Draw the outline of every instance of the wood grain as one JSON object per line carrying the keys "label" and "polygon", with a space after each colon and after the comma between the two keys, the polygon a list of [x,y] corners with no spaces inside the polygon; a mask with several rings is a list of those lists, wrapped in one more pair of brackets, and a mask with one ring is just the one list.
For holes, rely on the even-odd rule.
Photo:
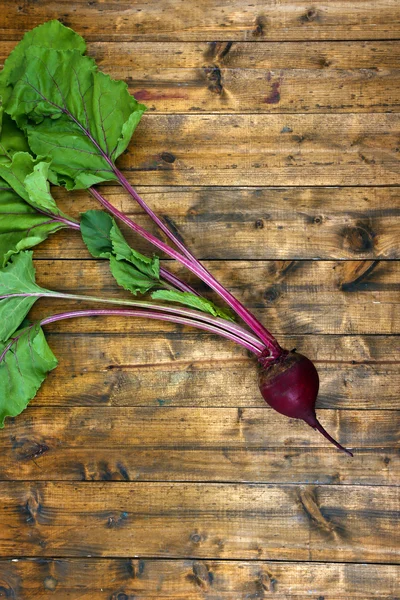
{"label": "wood grain", "polygon": [[224,600],[246,600],[270,595],[276,600],[302,600],[327,597],[331,600],[394,600],[398,589],[399,568],[393,565],[377,565],[334,563],[296,563],[290,562],[194,560],[108,559],[20,559],[0,562],[0,582],[5,594],[23,600],[46,598],[52,592],[57,595],[57,600],[202,600],[206,597]]}
{"label": "wood grain", "polygon": [[[211,272],[261,319],[276,335],[297,333],[312,334],[337,334],[345,331],[350,334],[400,334],[400,317],[397,310],[397,299],[400,291],[399,278],[400,269],[398,262],[358,261],[351,262],[279,261],[268,262],[250,261],[213,261],[204,263]],[[67,261],[48,261],[40,260],[36,263],[38,283],[44,288],[66,293],[76,289],[81,294],[99,297],[134,300],[130,293],[124,293],[114,280],[105,261],[86,261],[82,263]],[[39,302],[32,312],[32,318],[38,318],[53,312],[60,312],[66,308],[83,308],[80,302],[52,299]],[[78,320],[67,323],[68,331],[82,331],[82,322]],[[150,330],[171,330],[169,326],[165,329],[162,323],[152,323]],[[202,287],[195,278],[189,277],[189,281],[203,291]],[[98,331],[98,322],[93,326],[88,323],[92,331]],[[122,331],[119,320],[113,331]],[[57,323],[50,330],[60,331]],[[215,300],[215,295],[205,292],[208,297]],[[184,270],[178,270],[183,278],[186,274]],[[83,324],[86,330],[88,321]],[[132,328],[137,329],[133,321]]]}
{"label": "wood grain", "polygon": [[273,557],[280,560],[395,563],[397,558],[396,543],[398,534],[392,525],[399,504],[399,489],[394,487],[344,486],[301,486],[293,485],[166,483],[95,482],[69,483],[42,482],[28,483],[12,481],[2,483],[0,490],[0,513],[2,525],[1,552],[2,556],[96,556],[111,557],[128,556],[181,558],[187,556],[203,558],[266,559]]}
{"label": "wood grain", "polygon": [[[237,112],[241,113],[386,112],[400,110],[400,56],[397,42],[288,42],[279,44],[242,42],[181,43],[177,48],[176,42],[106,42],[89,43],[88,52],[103,70],[114,78],[126,80],[132,94],[147,105],[150,110],[162,113]],[[0,42],[0,65],[15,46],[15,42]]]}
{"label": "wood grain", "polygon": [[[169,334],[167,340],[160,342],[160,338],[144,336],[138,340],[128,333],[122,338],[84,335],[49,336],[49,342],[60,362],[57,370],[51,373],[33,401],[33,406],[95,406],[193,406],[200,408],[209,406],[244,407],[266,407],[257,386],[254,363],[247,358],[237,361],[231,347],[217,347],[214,339],[210,344],[203,338],[180,340],[180,335]],[[312,359],[318,358],[318,370],[321,380],[321,387],[318,398],[318,407],[375,410],[398,410],[399,373],[398,358],[398,344],[391,339],[352,336],[344,340],[307,336],[306,341],[300,336],[296,338],[280,338],[283,344],[307,352]],[[361,347],[363,354],[379,347],[382,353],[386,352],[396,362],[387,364],[353,364],[350,357],[343,363],[337,361],[325,362],[321,357],[325,351],[337,359],[341,350],[353,357]],[[205,353],[200,357],[196,351],[201,343]],[[222,349],[230,357],[221,358]],[[93,351],[93,359],[88,358]]]}
{"label": "wood grain", "polygon": [[[123,73],[125,68],[142,72],[158,70],[160,76],[164,69],[198,69],[204,67],[206,61],[215,62],[228,68],[264,70],[273,69],[296,69],[320,71],[327,69],[347,71],[362,69],[382,69],[398,71],[399,65],[399,44],[395,41],[376,41],[326,42],[322,41],[282,42],[275,44],[268,41],[248,42],[186,42],[178,44],[174,41],[166,42],[148,42],[144,41],[126,42],[120,40],[116,42],[91,41],[87,45],[87,53],[95,59],[101,69],[114,69],[113,73]],[[4,41],[0,38],[0,63],[1,65],[16,45],[18,41]]]}
{"label": "wood grain", "polygon": [[[119,334],[104,335],[105,321],[101,320],[97,334],[89,335],[83,331],[75,334],[68,332],[47,335],[51,347],[60,361],[59,367],[50,374],[34,401],[34,405],[72,405],[149,406],[238,407],[266,408],[259,392],[255,374],[255,365],[240,348],[218,338],[174,331],[151,333],[133,327],[129,329],[126,324],[120,324]],[[304,336],[279,337],[284,347],[297,348],[315,361],[321,378],[321,388],[318,400],[318,407],[391,410],[398,408],[399,371],[398,364],[398,339],[394,336]]]}
{"label": "wood grain", "polygon": [[[127,152],[120,159],[121,168],[150,205],[168,222],[214,274],[268,325],[284,347],[299,349],[315,361],[322,381],[316,412],[329,431],[356,451],[354,460],[340,453],[302,422],[285,419],[267,407],[259,394],[254,363],[243,349],[206,333],[161,323],[111,318],[62,322],[45,328],[49,343],[60,361],[28,409],[0,430],[0,597],[39,600],[52,596],[58,600],[252,600],[272,597],[282,600],[396,600],[400,596],[398,560],[399,460],[398,450],[399,330],[398,304],[400,247],[399,138],[400,13],[397,0],[332,0],[320,5],[298,0],[272,2],[233,0],[171,1],[4,0],[0,14],[0,64],[27,29],[54,17],[86,36],[89,51],[102,70],[127,81],[130,92],[150,106]],[[53,236],[34,251],[39,284],[60,290],[122,297],[104,264],[92,261],[77,234],[65,231]],[[97,205],[83,192],[53,191],[62,209],[74,216]],[[109,184],[101,189],[118,207],[154,232],[146,217],[121,189]],[[36,317],[77,305],[41,300],[29,316]],[[142,252],[153,250],[128,234],[129,241]]]}
{"label": "wood grain", "polygon": [[[368,187],[288,188],[138,187],[139,193],[157,214],[168,217],[168,221],[199,259],[239,260],[296,259],[394,259],[400,257],[400,192],[398,187]],[[36,249],[35,256],[42,258],[89,258],[77,232],[65,231],[57,234]],[[129,196],[116,186],[103,186],[102,192],[115,206],[153,233],[158,234],[157,230]],[[67,193],[53,187],[53,192],[60,206],[69,214],[78,218],[81,212],[101,207],[85,192]],[[154,249],[124,228],[127,238],[138,250],[152,253]],[[130,174],[130,180],[135,184],[136,175]]]}
{"label": "wood grain", "polygon": [[399,16],[397,0],[376,0],[373,4],[368,0],[354,0],[351,4],[345,0],[332,0],[322,5],[311,5],[303,0],[284,0],[266,5],[262,0],[255,0],[250,3],[242,0],[204,0],[196,5],[190,5],[183,0],[176,0],[172,3],[165,0],[155,3],[150,0],[138,0],[133,5],[128,0],[90,3],[85,0],[39,0],[27,3],[16,3],[11,0],[4,0],[0,23],[3,39],[19,39],[25,31],[47,20],[56,18],[76,30],[89,40],[152,40],[248,40],[261,41],[306,40],[399,39]]}
{"label": "wood grain", "polygon": [[385,185],[398,183],[400,171],[398,152],[398,137],[400,130],[400,114],[374,114],[232,115],[144,115],[135,134],[135,141],[120,159],[120,164],[123,169],[134,174],[135,184],[252,186],[357,185]]}
{"label": "wood grain", "polygon": [[266,408],[171,408],[167,407],[133,408],[110,407],[68,408],[37,408],[33,406],[26,411],[23,418],[6,421],[6,435],[0,439],[0,480],[48,480],[50,473],[53,480],[190,481],[292,483],[395,485],[400,473],[400,462],[398,458],[398,420],[392,411],[370,411],[367,419],[364,411],[321,411],[319,415],[324,426],[343,444],[353,449],[356,458],[350,460],[329,445],[326,440],[299,421],[292,420],[283,427],[283,417]]}

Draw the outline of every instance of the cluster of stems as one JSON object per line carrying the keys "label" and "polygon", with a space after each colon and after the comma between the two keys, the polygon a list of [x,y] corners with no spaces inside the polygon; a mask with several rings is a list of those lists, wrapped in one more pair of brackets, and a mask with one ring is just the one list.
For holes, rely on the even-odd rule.
{"label": "cluster of stems", "polygon": [[[48,291],[34,293],[8,294],[0,297],[0,299],[22,296],[68,299],[133,307],[136,309],[99,309],[77,310],[53,315],[42,320],[39,325],[44,325],[65,319],[80,317],[103,316],[141,317],[161,320],[194,327],[226,338],[242,346],[257,356],[264,365],[274,361],[281,356],[283,351],[274,337],[255,317],[252,313],[215,279],[213,275],[206,269],[152,210],[137,193],[118,169],[113,165],[115,173],[120,183],[138,203],[175,246],[177,250],[153,235],[145,229],[137,224],[116,208],[93,187],[89,190],[93,197],[108,211],[134,231],[168,256],[176,260],[193,273],[219,295],[240,318],[244,321],[251,331],[231,321],[184,307],[170,306],[147,301],[126,300]],[[169,283],[168,287],[198,295],[196,290],[165,268],[160,267],[160,278]],[[80,223],[60,216],[47,214],[53,219],[75,230],[80,230]],[[11,346],[17,343],[19,336],[15,336],[6,346],[0,356],[0,364]]]}
{"label": "cluster of stems", "polygon": [[[227,303],[237,316],[241,318],[251,330],[262,346],[264,359],[274,361],[282,355],[282,349],[274,337],[253,314],[213,277],[211,273],[204,267],[169,228],[152,210],[139,195],[93,136],[90,130],[83,125],[69,110],[65,104],[60,110],[78,126],[84,134],[88,138],[114,174],[120,184],[142,208],[158,227],[175,246],[177,250],[154,236],[126,216],[110,203],[93,187],[88,190],[110,213],[123,222],[130,228],[168,256],[176,260],[193,273],[213,290]],[[183,291],[198,293],[174,275],[162,268],[161,276],[177,288]],[[246,347],[246,343],[241,343]]]}
{"label": "cluster of stems", "polygon": [[[179,262],[195,275],[224,300],[235,314],[244,321],[250,331],[239,325],[230,321],[186,308],[179,308],[156,304],[149,302],[109,299],[52,292],[36,294],[38,296],[66,298],[131,306],[135,306],[135,310],[124,310],[120,309],[76,311],[54,315],[41,321],[41,325],[73,317],[105,315],[136,316],[163,320],[193,326],[222,336],[243,346],[262,360],[264,366],[277,360],[284,353],[277,341],[256,317],[223,286],[215,278],[158,216],[152,210],[139,195],[86,128],[65,107],[60,109],[72,119],[90,140],[107,163],[121,185],[149,216],[175,247],[166,243],[137,224],[116,208],[92,186],[89,190],[93,197],[108,211],[134,231],[171,258]],[[166,287],[198,295],[196,290],[165,268],[160,267],[160,278]],[[60,224],[79,231],[80,227],[78,222],[61,216],[39,211]],[[0,362],[4,357],[4,350]],[[35,294],[25,294],[31,296]]]}

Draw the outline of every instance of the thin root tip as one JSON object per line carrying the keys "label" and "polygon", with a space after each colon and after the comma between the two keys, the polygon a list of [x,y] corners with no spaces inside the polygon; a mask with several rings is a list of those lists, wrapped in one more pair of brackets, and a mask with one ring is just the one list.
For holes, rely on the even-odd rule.
{"label": "thin root tip", "polygon": [[308,422],[308,424],[312,427],[317,430],[337,448],[342,451],[349,455],[351,457],[353,457],[353,453],[351,451],[344,447],[331,436],[319,422],[315,417],[315,421],[313,418],[312,422]]}

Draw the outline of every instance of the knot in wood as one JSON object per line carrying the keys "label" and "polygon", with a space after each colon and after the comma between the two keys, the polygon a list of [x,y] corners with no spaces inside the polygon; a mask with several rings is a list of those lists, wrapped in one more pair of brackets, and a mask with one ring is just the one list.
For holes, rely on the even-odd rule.
{"label": "knot in wood", "polygon": [[176,158],[172,153],[167,152],[163,152],[160,156],[163,161],[167,163],[171,164],[175,162]]}
{"label": "knot in wood", "polygon": [[300,17],[301,22],[305,23],[319,20],[320,15],[319,14],[318,10],[314,8],[309,8],[306,13]]}
{"label": "knot in wood", "polygon": [[369,226],[365,224],[359,223],[354,227],[350,227],[345,229],[343,233],[344,239],[346,244],[351,251],[355,253],[364,253],[372,250],[374,246],[375,233],[371,230]]}

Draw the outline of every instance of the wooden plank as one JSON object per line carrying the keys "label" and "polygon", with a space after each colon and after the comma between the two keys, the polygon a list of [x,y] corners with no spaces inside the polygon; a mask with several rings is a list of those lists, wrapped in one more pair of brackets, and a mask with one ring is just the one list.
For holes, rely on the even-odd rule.
{"label": "wooden plank", "polygon": [[86,408],[44,408],[32,407],[17,419],[7,420],[4,435],[0,436],[0,480],[67,480],[178,481],[294,483],[396,485],[400,471],[400,462],[398,458],[398,420],[392,411],[342,411],[321,411],[320,418],[330,433],[354,451],[355,457],[350,460],[335,449],[321,436],[297,420],[284,421],[283,417],[265,408],[242,409],[90,407]]}
{"label": "wooden plank", "polygon": [[255,561],[247,562],[207,560],[97,559],[22,559],[0,561],[0,577],[6,597],[28,600],[44,598],[52,592],[57,593],[57,600],[126,600],[131,598],[137,600],[202,600],[206,597],[224,600],[247,600],[271,596],[277,600],[302,600],[327,597],[331,600],[393,600],[398,592],[399,567],[392,565],[377,565],[334,563],[300,563]]}
{"label": "wooden plank", "polygon": [[135,141],[120,158],[120,166],[126,171],[134,173],[136,184],[149,185],[248,185],[252,186],[357,185],[386,185],[398,183],[400,171],[397,142],[400,131],[400,114],[377,114],[373,114],[219,115],[144,115],[135,135]]}
{"label": "wooden plank", "polygon": [[113,482],[51,483],[3,482],[0,489],[1,556],[28,557],[42,556],[155,557],[181,558],[188,556],[199,558],[262,559],[273,558],[277,560],[395,563],[398,558],[398,531],[395,526],[399,502],[399,490],[393,487],[345,486],[306,486],[288,485]]}
{"label": "wooden plank", "polygon": [[[312,70],[320,71],[327,69],[349,71],[355,69],[392,70],[397,71],[399,67],[399,56],[400,48],[397,41],[386,41],[316,42],[310,41],[273,43],[260,41],[255,44],[251,42],[187,42],[178,44],[176,40],[169,42],[148,42],[144,41],[126,42],[119,40],[115,42],[88,42],[87,53],[94,58],[103,69],[114,69],[122,73],[125,68],[129,74],[136,71],[145,72],[156,70],[161,74],[165,69],[202,69],[206,62],[221,64],[228,68],[265,70],[294,69]],[[16,45],[17,41],[4,41],[0,39],[0,63],[1,65]]]}
{"label": "wooden plank", "polygon": [[400,71],[377,68],[344,71],[327,68],[322,71],[300,69],[294,65],[288,69],[279,68],[272,70],[223,68],[211,63],[197,69],[178,69],[164,68],[161,73],[158,69],[142,72],[132,71],[132,69],[116,69],[114,65],[104,65],[104,70],[114,77],[126,80],[133,95],[147,105],[149,109],[162,113],[238,113],[337,113],[394,112],[400,108]]}
{"label": "wooden plank", "polygon": [[[259,188],[139,187],[138,191],[148,204],[161,216],[167,215],[169,221],[199,259],[284,259],[329,258],[345,259],[400,258],[400,188],[350,188]],[[79,234],[67,231],[59,233],[37,248],[36,256],[43,258],[87,258],[88,254],[80,240]],[[155,234],[157,230],[129,196],[118,187],[104,186],[101,191],[118,208]],[[84,192],[69,193],[54,187],[53,192],[60,206],[69,214],[78,217],[80,213],[100,206]],[[138,236],[132,236],[124,229],[128,238],[137,249],[146,252],[153,252],[153,247],[142,242]],[[129,177],[135,184],[135,176]]]}
{"label": "wooden plank", "polygon": [[[296,333],[331,334],[349,333],[356,334],[395,334],[400,332],[400,316],[396,309],[400,286],[399,282],[400,262],[357,261],[347,262],[283,261],[266,262],[218,261],[204,263],[211,272],[262,320],[276,335]],[[131,294],[119,288],[112,276],[105,261],[84,261],[80,263],[68,261],[46,261],[40,260],[35,262],[37,269],[37,281],[44,288],[61,292],[110,298],[134,300]],[[62,312],[66,308],[81,308],[80,302],[51,299],[38,303],[32,312],[32,318],[39,318],[52,312]],[[74,321],[68,324],[69,331],[82,331],[82,321]],[[189,281],[198,287],[198,280],[189,276]],[[208,293],[209,298],[216,299],[215,295]],[[185,272],[181,269],[180,274],[185,278]],[[152,325],[159,331],[160,325]],[[51,329],[59,330],[58,324]]]}
{"label": "wooden plank", "polygon": [[41,0],[21,5],[10,0],[4,0],[0,23],[3,39],[17,39],[27,30],[49,19],[58,18],[65,24],[75,29],[89,40],[213,40],[252,40],[257,41],[306,40],[399,39],[399,17],[397,0],[376,0],[373,4],[368,0],[355,0],[351,4],[345,0],[332,0],[320,6],[313,6],[302,0],[285,0],[267,5],[261,0],[257,0],[247,3],[242,0],[233,0],[228,3],[220,0],[203,0],[194,6],[182,0],[176,0],[172,3],[165,0],[155,3],[150,0],[138,0],[133,4],[127,0],[89,3],[85,0]]}
{"label": "wooden plank", "polygon": [[[50,345],[60,361],[59,367],[51,373],[35,399],[34,405],[69,406],[73,405],[150,406],[244,407],[265,408],[265,404],[258,390],[255,363],[238,347],[226,341],[199,334],[183,334],[179,331],[154,334],[120,324],[123,334],[108,336],[104,334],[106,323],[102,320],[97,335],[62,333],[47,334]],[[400,374],[398,366],[398,338],[391,336],[280,336],[283,347],[295,348],[311,357],[317,365],[321,381],[318,406],[326,408],[376,409],[397,409]]]}
{"label": "wooden plank", "polygon": [[[147,105],[150,110],[162,113],[195,112],[241,113],[390,112],[398,110],[400,106],[400,44],[396,42],[313,42],[272,44],[268,43],[182,43],[178,51],[176,42],[159,42],[107,43],[99,42],[89,44],[89,54],[94,57],[102,69],[114,78],[126,80],[132,94]],[[15,42],[0,42],[0,63],[4,62]]]}
{"label": "wooden plank", "polygon": [[[244,70],[249,69],[299,69],[320,71],[324,69],[341,70],[364,69],[391,69],[398,70],[400,46],[397,41],[325,42],[282,42],[274,45],[268,41],[255,44],[251,42],[188,42],[181,44],[179,50],[176,42],[122,42],[93,42],[88,44],[88,53],[100,63],[102,69],[121,69],[126,68],[146,72],[152,69],[163,70],[167,68],[176,69],[196,69],[203,68],[206,62],[223,65],[227,68]],[[8,54],[14,46],[15,42],[0,42],[0,60]]]}

